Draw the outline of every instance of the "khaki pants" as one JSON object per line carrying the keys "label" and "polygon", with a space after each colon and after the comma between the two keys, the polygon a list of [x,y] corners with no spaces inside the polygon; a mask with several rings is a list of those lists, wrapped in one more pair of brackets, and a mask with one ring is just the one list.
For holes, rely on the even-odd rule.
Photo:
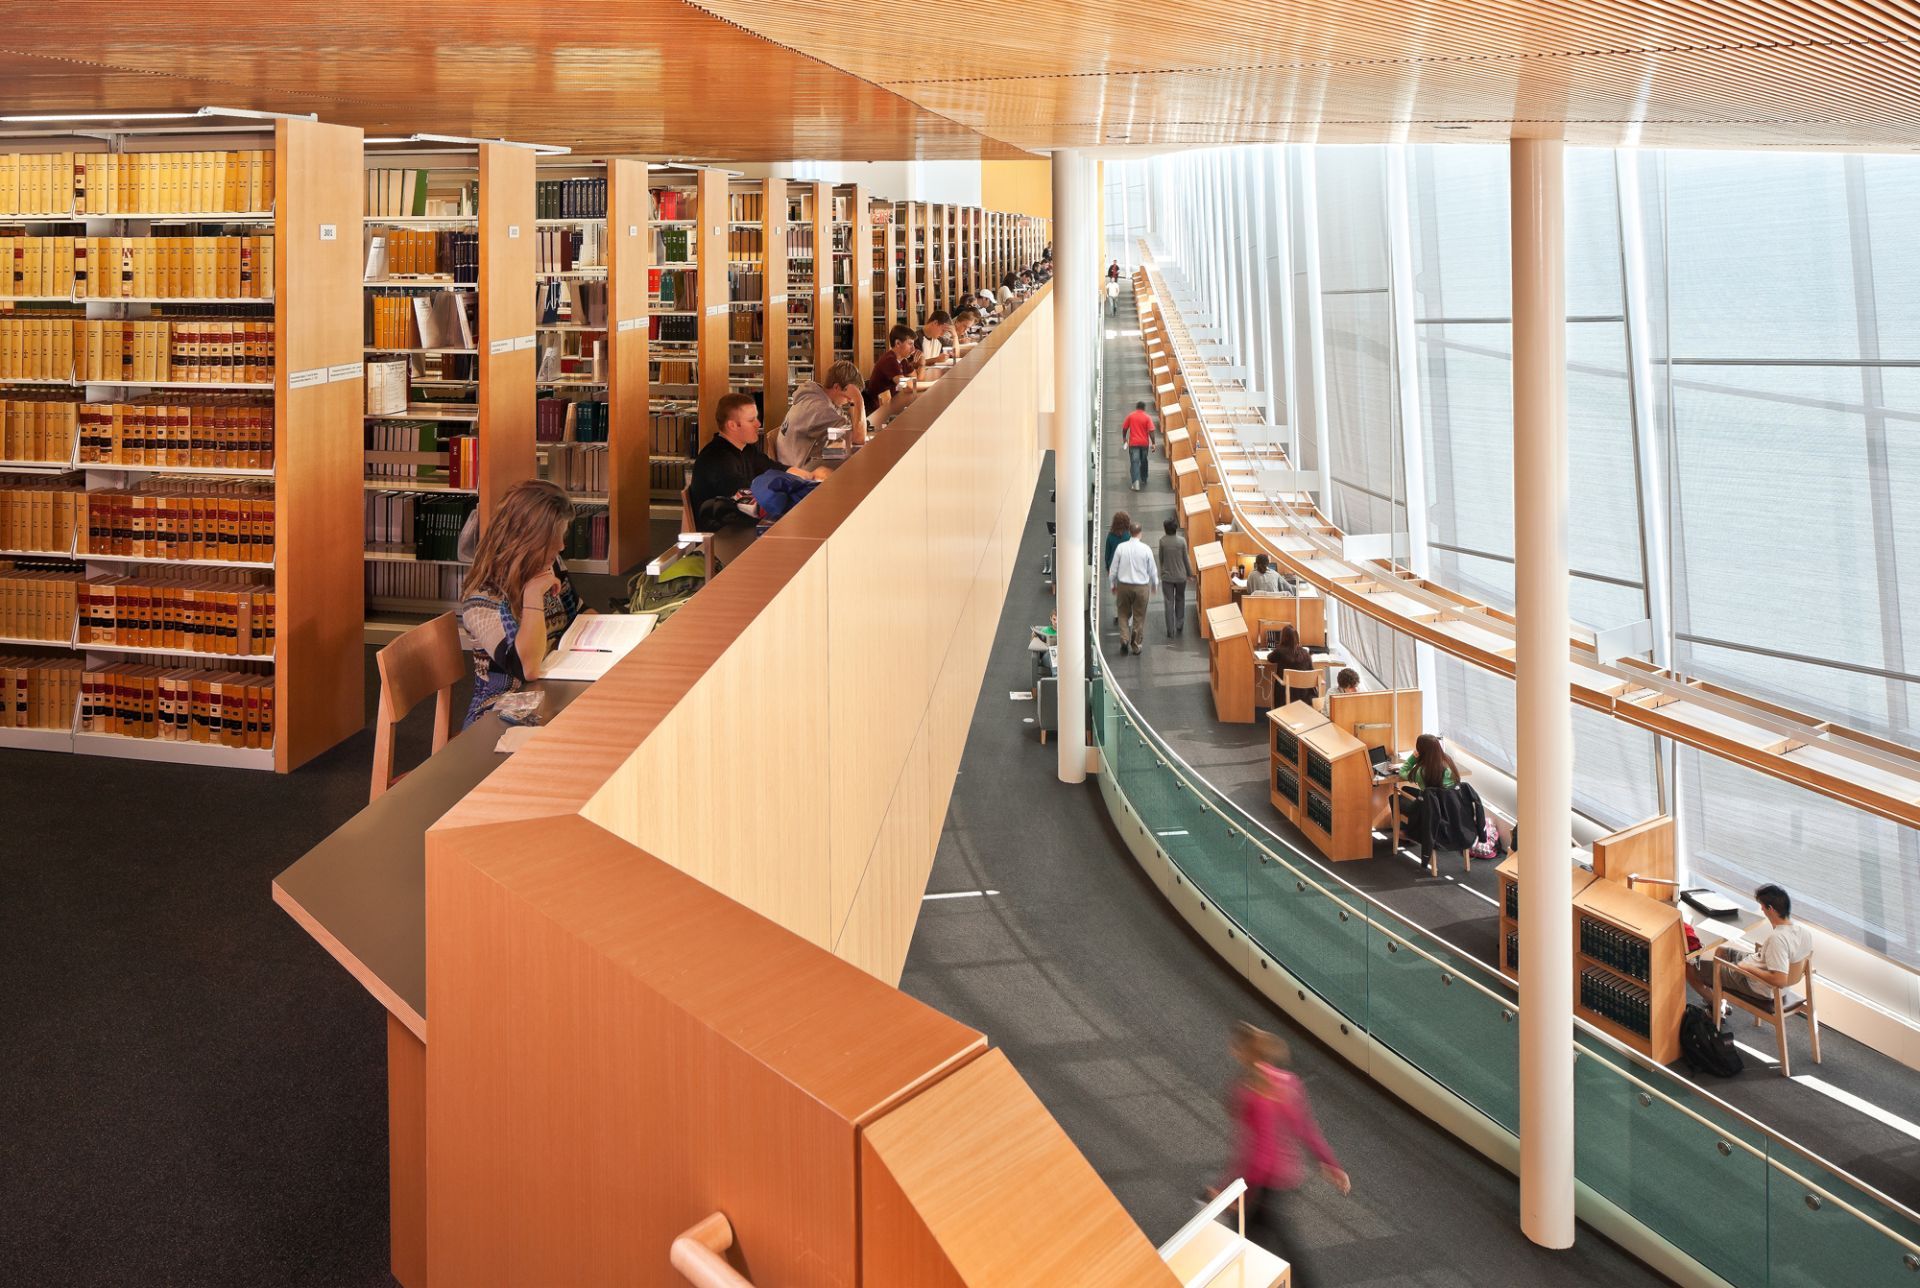
{"label": "khaki pants", "polygon": [[1137,652],[1143,648],[1144,628],[1151,587],[1144,584],[1137,585],[1121,583],[1115,587],[1115,597],[1120,619],[1120,634],[1122,643]]}

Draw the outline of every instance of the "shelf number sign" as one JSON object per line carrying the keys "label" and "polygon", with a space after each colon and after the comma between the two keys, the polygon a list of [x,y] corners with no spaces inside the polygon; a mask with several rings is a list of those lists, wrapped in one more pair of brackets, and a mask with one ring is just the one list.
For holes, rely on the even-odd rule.
{"label": "shelf number sign", "polygon": [[520,225],[509,225],[508,232],[509,239],[518,239],[520,236]]}
{"label": "shelf number sign", "polygon": [[634,224],[630,224],[628,227],[627,234],[630,238],[637,237],[638,230],[638,226]]}
{"label": "shelf number sign", "polygon": [[337,226],[333,224],[319,224],[319,240],[323,242],[331,242],[337,240]]}

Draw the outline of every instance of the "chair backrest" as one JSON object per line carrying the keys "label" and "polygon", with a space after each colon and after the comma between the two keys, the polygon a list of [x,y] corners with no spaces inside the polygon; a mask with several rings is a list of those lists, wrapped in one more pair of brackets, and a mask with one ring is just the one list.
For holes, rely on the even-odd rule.
{"label": "chair backrest", "polygon": [[1787,974],[1787,987],[1790,988],[1806,984],[1805,992],[1810,996],[1811,992],[1811,977],[1813,973],[1812,955],[1810,951],[1807,956],[1798,962],[1790,964]]}
{"label": "chair backrest", "polygon": [[413,628],[381,649],[376,658],[380,687],[370,800],[379,798],[397,778],[392,772],[394,727],[425,697],[437,694],[433,751],[442,749],[450,737],[453,687],[467,672],[468,661],[461,646],[456,618],[450,611]]}
{"label": "chair backrest", "polygon": [[1289,668],[1283,671],[1284,684],[1289,689],[1312,690],[1317,693],[1322,676],[1317,670],[1297,670]]}
{"label": "chair backrest", "polygon": [[681,507],[681,532],[696,532],[694,516],[690,502],[690,487],[683,487],[680,493]]}

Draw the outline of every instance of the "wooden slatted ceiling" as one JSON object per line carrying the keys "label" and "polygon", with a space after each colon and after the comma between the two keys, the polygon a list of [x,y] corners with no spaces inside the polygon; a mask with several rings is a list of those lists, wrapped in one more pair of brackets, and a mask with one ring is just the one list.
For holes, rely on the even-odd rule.
{"label": "wooden slatted ceiling", "polygon": [[131,8],[121,0],[70,0],[45,6],[10,5],[0,32],[0,113],[190,109],[205,105],[318,114],[322,120],[360,126],[370,134],[437,133],[562,144],[585,153],[755,161],[794,159],[962,159],[1024,155],[868,82],[676,0],[587,0],[564,6],[508,0],[393,0],[377,5],[318,0],[281,0],[268,4],[158,0]]}
{"label": "wooden slatted ceiling", "polygon": [[705,0],[701,7],[913,99],[932,111],[1022,147],[1452,140],[1546,134],[1589,145],[1908,148],[1920,123],[1920,11],[1892,0],[1610,0],[1405,0],[1395,3],[1336,0],[1174,0],[1147,13],[1121,0],[977,0],[963,25],[944,30],[937,62],[902,59],[892,7],[865,0]]}

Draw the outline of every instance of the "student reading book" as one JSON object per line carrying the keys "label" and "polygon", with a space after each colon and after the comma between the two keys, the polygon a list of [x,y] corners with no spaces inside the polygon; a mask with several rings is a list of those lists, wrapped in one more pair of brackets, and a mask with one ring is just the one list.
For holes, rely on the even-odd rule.
{"label": "student reading book", "polygon": [[520,689],[540,675],[542,661],[582,610],[560,558],[573,516],[572,502],[558,486],[543,480],[527,480],[510,487],[478,539],[463,590],[461,621],[473,643],[475,688],[465,725],[489,711],[504,693]]}

